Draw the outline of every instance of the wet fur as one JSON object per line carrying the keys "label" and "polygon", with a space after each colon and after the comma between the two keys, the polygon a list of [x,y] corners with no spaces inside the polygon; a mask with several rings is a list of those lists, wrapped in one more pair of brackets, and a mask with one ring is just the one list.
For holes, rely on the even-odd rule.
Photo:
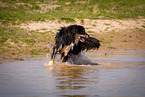
{"label": "wet fur", "polygon": [[[92,49],[99,48],[100,44],[99,40],[95,38],[91,37],[89,37],[89,36],[85,31],[84,27],[79,25],[71,25],[67,27],[62,27],[56,35],[55,40],[56,40],[55,47],[54,45],[53,50],[50,62],[51,64],[54,61],[56,53],[58,52],[61,53],[61,60],[62,62],[66,62],[69,58],[69,55],[72,54],[76,55],[82,51],[84,50],[88,50]],[[81,39],[85,40],[84,42],[80,41]]]}

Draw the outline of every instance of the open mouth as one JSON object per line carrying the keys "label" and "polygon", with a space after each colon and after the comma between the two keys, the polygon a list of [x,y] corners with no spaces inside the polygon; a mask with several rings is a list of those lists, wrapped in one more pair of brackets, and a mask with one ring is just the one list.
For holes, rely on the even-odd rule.
{"label": "open mouth", "polygon": [[87,34],[76,34],[75,37],[77,40],[78,38],[80,42],[85,42],[85,38],[88,38],[90,36]]}
{"label": "open mouth", "polygon": [[84,37],[80,37],[80,41],[82,42],[86,42],[85,41]]}

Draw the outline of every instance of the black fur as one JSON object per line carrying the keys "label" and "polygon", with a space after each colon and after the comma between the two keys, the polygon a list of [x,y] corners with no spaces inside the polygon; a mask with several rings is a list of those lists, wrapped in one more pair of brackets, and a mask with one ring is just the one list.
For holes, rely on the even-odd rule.
{"label": "black fur", "polygon": [[[56,53],[59,52],[61,53],[61,56],[62,62],[66,62],[69,58],[70,53],[71,54],[75,54],[76,55],[80,52],[84,50],[88,50],[97,48],[98,49],[100,45],[100,43],[98,39],[91,37],[89,37],[89,36],[85,31],[84,27],[79,25],[71,25],[67,27],[62,27],[56,35],[55,40],[56,40],[55,47],[54,45],[52,55],[50,59],[54,61]],[[65,48],[66,48],[69,47],[69,48],[68,52]]]}
{"label": "black fur", "polygon": [[75,45],[72,51],[71,49],[69,53],[72,53],[76,55],[82,51],[85,50],[97,49],[96,48],[98,49],[100,46],[100,41],[98,39],[91,37],[87,37],[89,38],[84,38],[85,40],[85,42],[83,42],[79,41],[78,44]]}
{"label": "black fur", "polygon": [[63,46],[68,45],[72,44],[71,43],[75,41],[75,36],[73,36],[77,33],[78,34],[84,34],[82,35],[87,34],[85,31],[84,27],[79,25],[71,25],[67,27],[62,27],[56,35],[55,40],[56,40],[56,44],[62,44]]}

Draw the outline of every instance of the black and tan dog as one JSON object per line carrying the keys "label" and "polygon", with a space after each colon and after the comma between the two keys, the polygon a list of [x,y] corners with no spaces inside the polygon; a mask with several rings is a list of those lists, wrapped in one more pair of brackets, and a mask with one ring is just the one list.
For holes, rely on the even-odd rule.
{"label": "black and tan dog", "polygon": [[55,59],[55,57],[57,53],[57,52],[61,53],[61,62],[66,62],[69,58],[69,54],[73,53],[73,54],[77,55],[80,52],[84,50],[87,50],[95,48],[99,48],[100,44],[98,39],[91,37],[89,37],[89,36],[85,31],[84,27],[79,25],[71,25],[67,27],[62,27],[56,35],[55,40],[56,40],[55,45],[53,48],[51,58],[48,64],[48,65],[52,65]]}

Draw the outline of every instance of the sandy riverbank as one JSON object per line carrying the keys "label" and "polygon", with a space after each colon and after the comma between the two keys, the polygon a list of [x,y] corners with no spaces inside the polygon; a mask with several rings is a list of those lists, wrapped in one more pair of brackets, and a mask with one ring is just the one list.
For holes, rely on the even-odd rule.
{"label": "sandy riverbank", "polygon": [[[138,19],[134,20],[130,19],[126,20],[116,20],[118,19],[110,20],[93,20],[87,19],[79,20],[75,19],[76,22],[66,23],[65,21],[61,21],[61,22],[56,20],[52,21],[40,22],[30,22],[26,24],[16,25],[11,27],[21,28],[24,29],[27,33],[29,37],[28,39],[31,43],[32,42],[34,41],[33,45],[29,46],[31,44],[20,41],[15,42],[11,39],[9,39],[1,45],[1,52],[0,59],[1,61],[6,60],[24,60],[18,57],[20,56],[27,55],[36,55],[34,54],[44,55],[48,52],[49,52],[46,46],[49,43],[54,43],[54,38],[57,31],[60,27],[76,24],[84,26],[86,30],[86,32],[90,34],[90,36],[94,37],[100,40],[101,44],[101,47],[98,49],[107,51],[112,50],[144,50],[145,48],[145,19]],[[37,37],[32,37],[34,36],[39,36]],[[35,49],[35,53],[34,51]]]}

